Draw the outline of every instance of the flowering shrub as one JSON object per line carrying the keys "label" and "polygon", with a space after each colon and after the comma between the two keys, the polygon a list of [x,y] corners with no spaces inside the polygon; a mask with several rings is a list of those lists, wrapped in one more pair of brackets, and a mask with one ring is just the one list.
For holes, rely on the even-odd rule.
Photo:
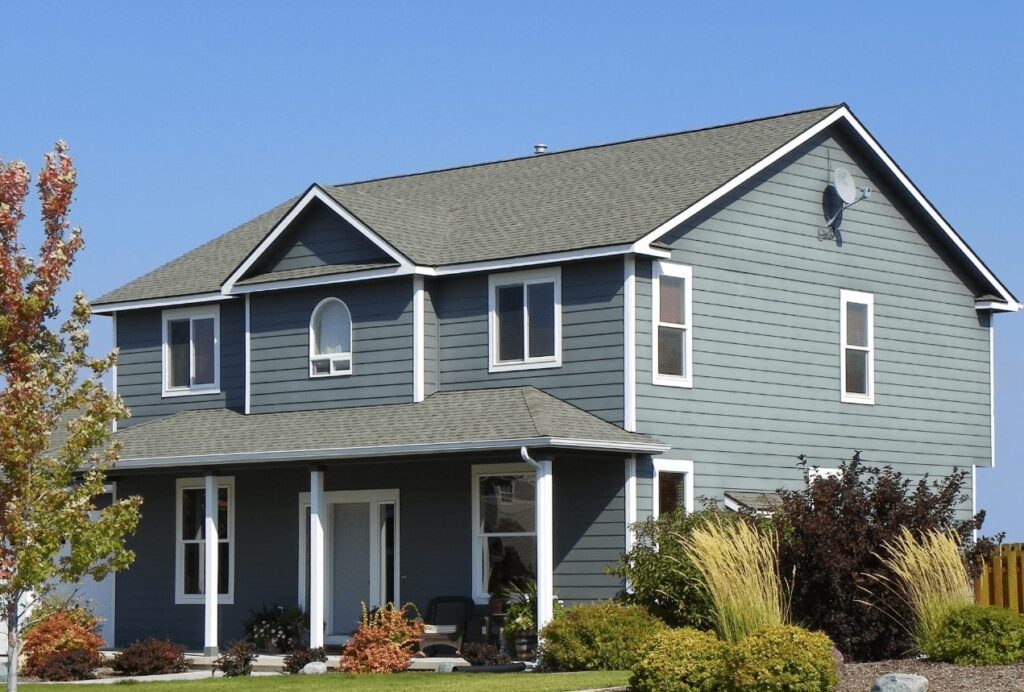
{"label": "flowering shrub", "polygon": [[83,650],[95,660],[95,665],[99,665],[99,651],[103,644],[103,640],[94,630],[99,621],[93,616],[87,627],[82,624],[80,614],[71,614],[63,612],[54,612],[38,622],[25,636],[22,650],[25,657],[25,673],[41,677],[44,662],[55,653],[76,650]]}
{"label": "flowering shrub", "polygon": [[294,650],[302,644],[303,634],[307,624],[308,618],[300,608],[294,607],[286,609],[276,605],[270,608],[264,607],[258,611],[253,611],[252,616],[245,624],[246,638],[263,648],[275,648],[282,653]]}
{"label": "flowering shrub", "polygon": [[388,673],[403,671],[412,659],[414,646],[422,637],[425,627],[420,619],[412,619],[410,615],[419,616],[413,604],[405,604],[399,608],[390,603],[371,611],[363,604],[359,627],[350,642],[342,651],[338,671],[356,673]]}

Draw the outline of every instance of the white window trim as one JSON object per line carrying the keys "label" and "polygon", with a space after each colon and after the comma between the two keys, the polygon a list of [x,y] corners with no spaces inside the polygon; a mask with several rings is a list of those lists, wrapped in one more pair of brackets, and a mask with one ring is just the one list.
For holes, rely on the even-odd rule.
{"label": "white window trim", "polygon": [[[329,297],[320,301],[313,310],[310,317],[308,333],[309,337],[309,378],[318,378],[346,376],[352,375],[354,366],[353,357],[354,327],[350,309],[346,303],[337,297]],[[349,337],[348,352],[324,355],[314,353],[316,338],[314,326],[317,315],[324,306],[332,302],[337,302],[344,307],[349,319]],[[314,359],[319,360],[327,359],[329,363],[329,373],[315,373],[314,368]],[[349,363],[348,369],[335,369],[335,359],[347,359]]]}
{"label": "white window trim", "polygon": [[[220,305],[205,305],[162,311],[162,397],[166,398],[171,397],[216,394],[220,393]],[[190,381],[194,370],[194,346],[191,336],[191,321],[198,319],[214,318],[214,354],[214,382],[210,384],[195,385],[191,384],[187,387],[170,387],[170,350],[168,328],[169,320],[190,319]]]}
{"label": "white window trim", "polygon": [[[693,388],[693,370],[692,349],[693,335],[692,312],[692,286],[693,282],[692,267],[664,261],[653,261],[652,266],[652,308],[651,317],[652,331],[651,340],[652,376],[653,384],[657,385]],[[684,279],[685,325],[670,323],[663,323],[667,326],[684,329],[684,356],[686,368],[683,376],[659,374],[658,355],[659,351],[658,336],[660,321],[660,279],[662,275],[670,276]]]}
{"label": "white window trim", "polygon": [[[205,486],[205,477],[177,478],[175,497],[176,504],[175,535],[175,604],[205,604],[205,594],[184,594],[184,543],[181,537],[182,509],[183,491],[187,489],[203,490]],[[219,476],[217,480],[217,488],[227,488],[228,498],[228,532],[227,541],[229,546],[228,571],[228,593],[218,595],[218,604],[229,605],[234,604],[234,579],[236,570],[235,551],[235,485],[233,476]],[[218,541],[225,540],[218,536]],[[225,568],[221,563],[219,569]]]}
{"label": "white window trim", "polygon": [[[562,367],[562,324],[561,273],[559,266],[511,273],[493,274],[489,275],[488,303],[489,372],[500,372]],[[499,361],[498,326],[496,307],[496,294],[499,287],[515,284],[539,284],[542,283],[554,283],[554,355],[532,358],[527,356],[523,360],[511,361]],[[526,317],[526,328],[524,328],[524,355],[528,352],[529,331],[528,326],[528,307],[524,299],[524,313]]]}
{"label": "white window trim", "polygon": [[652,518],[660,517],[659,477],[661,472],[684,474],[684,505],[686,513],[692,513],[694,509],[694,462],[690,460],[654,459],[653,464],[654,469],[652,483]]}
{"label": "white window trim", "polygon": [[[840,388],[841,402],[848,403],[873,405],[875,397],[875,380],[874,375],[875,353],[874,338],[875,334],[874,315],[874,294],[841,289],[840,294]],[[868,391],[866,395],[846,392],[846,348],[852,348],[856,350],[864,350],[868,353],[866,373]],[[847,303],[856,303],[868,305],[867,324],[867,348],[847,346]]]}
{"label": "white window trim", "polygon": [[811,467],[808,471],[808,479],[810,484],[820,479],[831,478],[839,478],[843,472],[838,468],[831,468]]}
{"label": "white window trim", "polygon": [[[489,602],[490,596],[483,583],[483,556],[481,540],[484,535],[480,530],[480,479],[487,476],[520,475],[536,478],[536,471],[530,465],[523,463],[473,465],[471,476],[471,487],[472,509],[471,513],[472,561],[472,589],[473,599],[479,604],[485,604]],[[531,533],[510,533],[508,534],[485,534],[496,536],[504,535],[515,536],[529,536]],[[532,535],[539,541],[539,533],[536,526]]]}

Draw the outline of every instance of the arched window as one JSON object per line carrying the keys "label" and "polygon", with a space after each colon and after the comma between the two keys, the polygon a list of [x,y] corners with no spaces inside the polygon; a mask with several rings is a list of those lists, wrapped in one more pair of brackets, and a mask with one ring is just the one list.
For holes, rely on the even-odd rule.
{"label": "arched window", "polygon": [[319,377],[352,374],[352,324],[350,312],[344,302],[335,298],[327,298],[319,303],[313,312],[310,324],[310,377]]}

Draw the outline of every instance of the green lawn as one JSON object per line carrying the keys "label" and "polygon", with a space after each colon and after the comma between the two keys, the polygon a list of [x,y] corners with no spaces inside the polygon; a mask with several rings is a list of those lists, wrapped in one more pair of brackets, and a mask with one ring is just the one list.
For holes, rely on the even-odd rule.
{"label": "green lawn", "polygon": [[[324,690],[441,690],[501,692],[526,690],[553,691],[564,691],[626,686],[629,675],[628,670],[611,672],[478,674],[438,673],[419,672],[388,675],[355,675],[332,673],[320,676],[268,676],[227,679],[221,678],[198,681],[140,683],[134,686],[157,692],[171,692],[198,689],[202,692],[215,692],[221,690],[301,690],[305,691]],[[54,691],[53,685],[20,685],[18,689]],[[104,686],[75,689],[110,689]]]}

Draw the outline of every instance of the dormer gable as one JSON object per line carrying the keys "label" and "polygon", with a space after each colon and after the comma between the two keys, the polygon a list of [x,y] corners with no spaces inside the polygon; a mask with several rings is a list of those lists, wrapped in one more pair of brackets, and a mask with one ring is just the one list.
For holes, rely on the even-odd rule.
{"label": "dormer gable", "polygon": [[358,218],[315,184],[307,191],[287,214],[282,218],[224,283],[223,292],[228,293],[236,286],[240,287],[313,280],[322,277],[371,272],[389,274],[407,272],[411,267],[411,263]]}

